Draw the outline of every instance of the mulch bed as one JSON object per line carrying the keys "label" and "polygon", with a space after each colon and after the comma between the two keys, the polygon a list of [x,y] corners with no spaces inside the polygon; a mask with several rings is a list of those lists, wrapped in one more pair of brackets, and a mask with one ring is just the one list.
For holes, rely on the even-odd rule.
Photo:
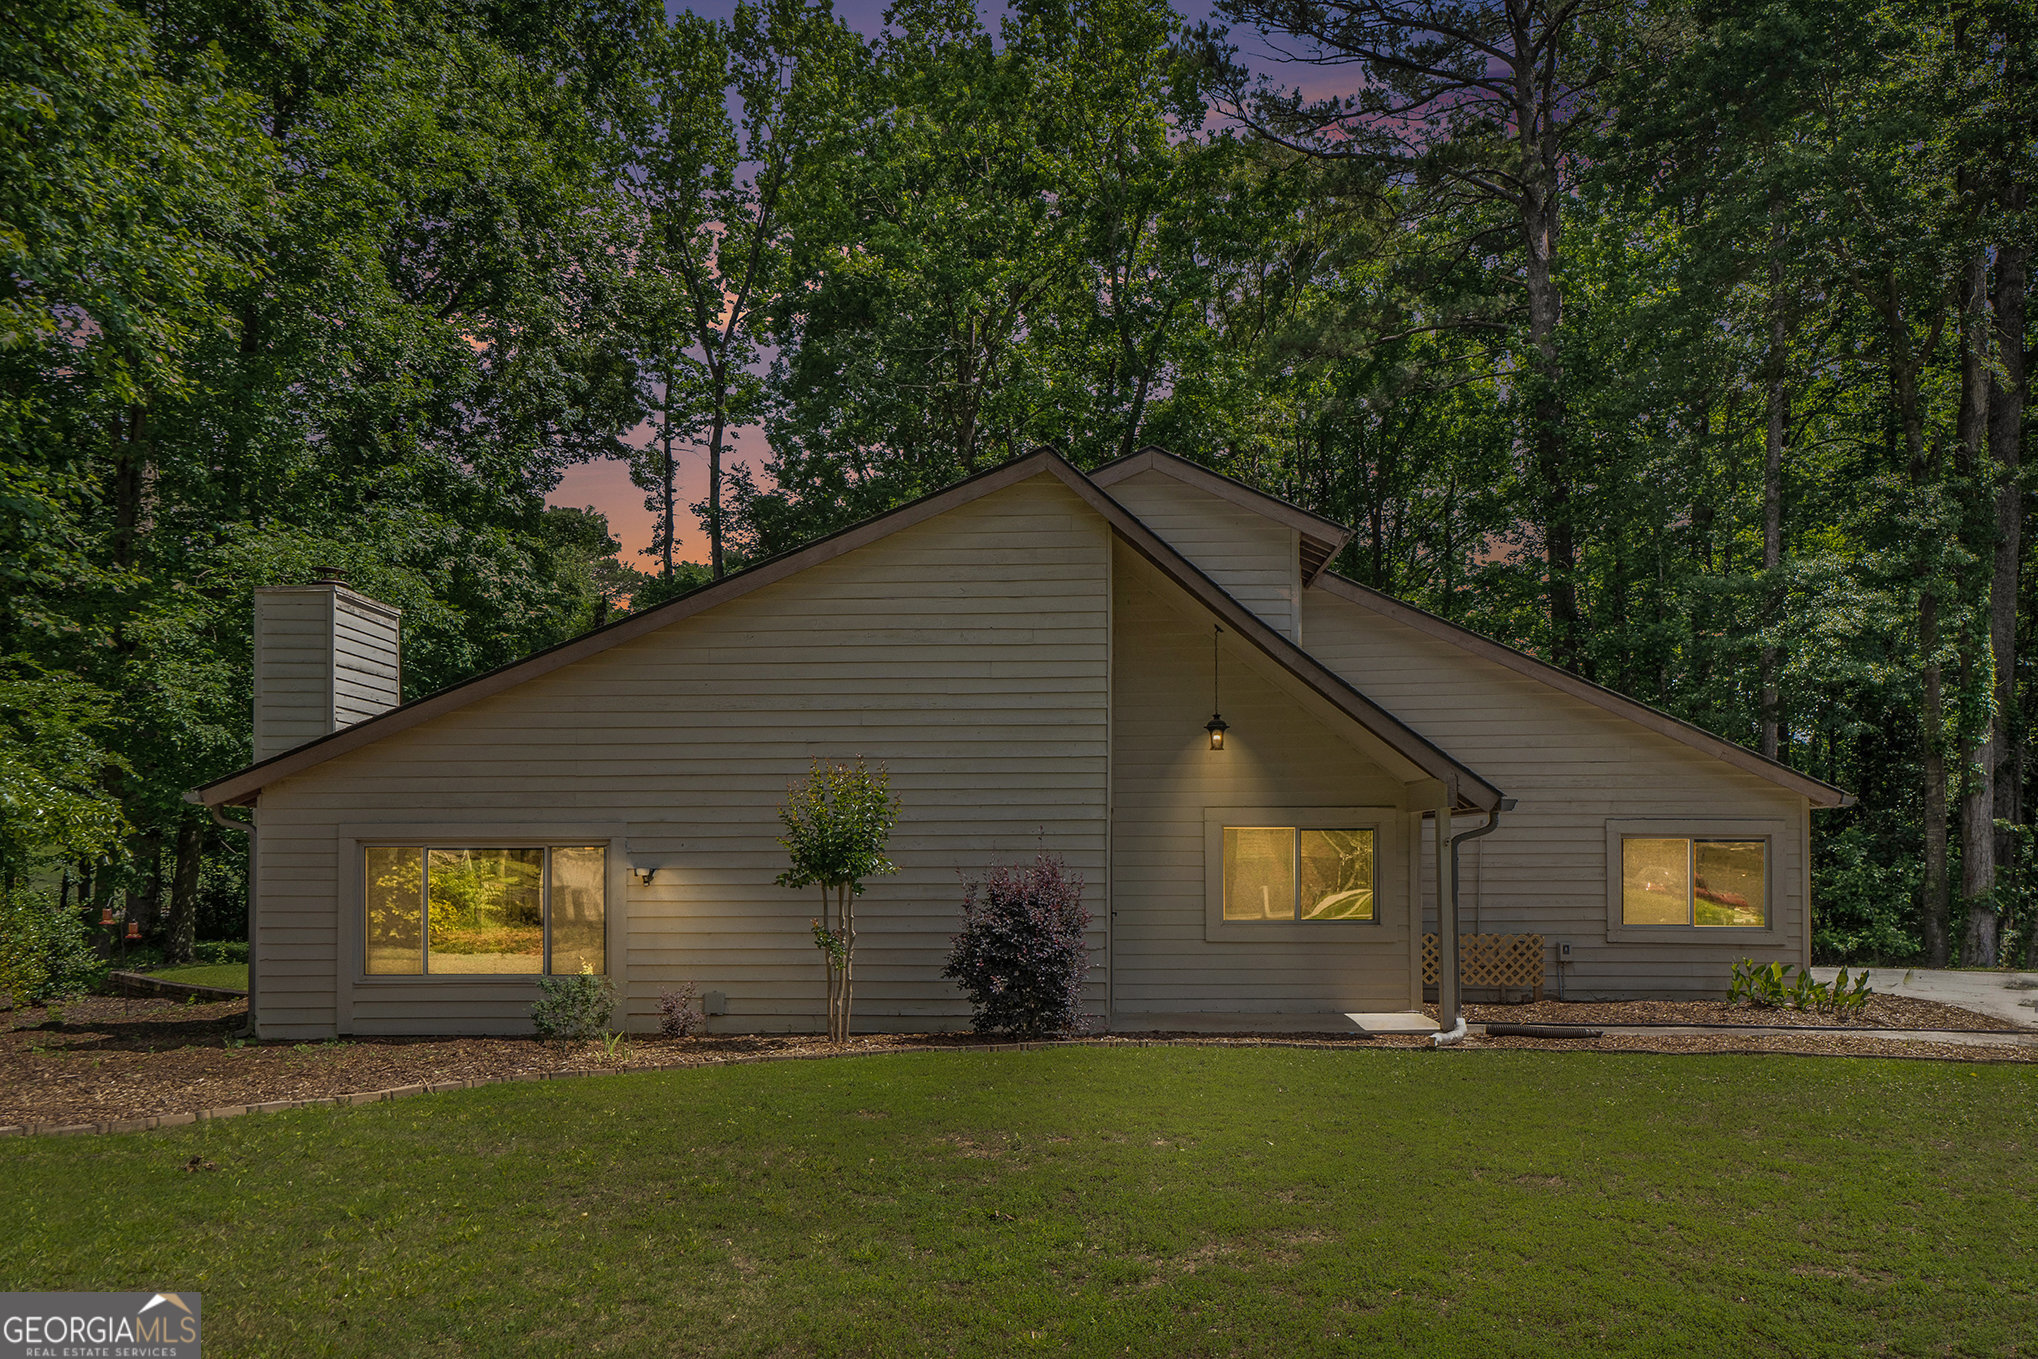
{"label": "mulch bed", "polygon": [[[837,1048],[812,1035],[720,1036],[676,1040],[634,1034],[614,1061],[596,1044],[546,1044],[530,1038],[491,1037],[339,1040],[324,1042],[236,1042],[230,1036],[245,1020],[245,1002],[190,1004],[147,998],[87,997],[49,1011],[33,1009],[0,1015],[0,1126],[92,1124],[475,1079],[618,1071],[758,1059],[977,1047],[997,1041],[965,1034],[865,1035]],[[1867,1031],[1756,1035],[1728,1032],[1700,1035],[1613,1035],[1586,1041],[1472,1037],[1463,1047],[1679,1053],[1792,1053],[1861,1056],[1918,1056],[1973,1061],[2038,1061],[2038,1046],[1992,1046],[1882,1039]],[[1546,1002],[1538,1006],[1468,1006],[1469,1018],[1596,1024],[1746,1022],[1740,1010],[1724,1021],[1693,1017],[1706,1006],[1644,1002],[1586,1006]],[[1127,1034],[1089,1041],[1129,1045],[1165,1041],[1221,1046],[1427,1047],[1425,1036],[1280,1035]],[[1877,1027],[2009,1028],[1963,1010],[1906,999],[1901,1022],[1880,1022]],[[1774,1023],[1785,1012],[1762,1011],[1759,1023]]]}
{"label": "mulch bed", "polygon": [[1749,1025],[1771,1027],[2017,1031],[2018,1025],[1992,1016],[1930,1000],[1870,993],[1861,1010],[1840,1012],[1802,1011],[1781,1007],[1759,1007],[1716,1001],[1662,1001],[1570,1002],[1546,998],[1539,1002],[1513,1005],[1467,1004],[1463,1009],[1469,1022],[1560,1023],[1599,1025]]}

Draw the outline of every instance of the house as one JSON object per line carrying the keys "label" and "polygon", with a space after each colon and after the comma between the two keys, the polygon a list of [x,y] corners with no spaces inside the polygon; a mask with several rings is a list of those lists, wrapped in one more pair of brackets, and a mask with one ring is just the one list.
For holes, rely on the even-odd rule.
{"label": "house", "polygon": [[1310,1024],[1328,1015],[1415,1010],[1422,1000],[1422,935],[1444,920],[1445,980],[1457,934],[1540,936],[1540,980],[1567,997],[1721,996],[1735,959],[1809,961],[1810,811],[1847,801],[1838,789],[1327,571],[1348,530],[1156,449],[1084,474],[1049,452],[1012,461],[905,507],[424,699],[399,704],[398,617],[336,581],[257,593],[256,763],[189,795],[212,808],[252,807],[254,1014],[265,1037],[527,1031],[537,973],[598,969],[615,981],[630,1028],[653,1027],[660,988],[684,980],[716,995],[716,1031],[816,1030],[825,1004],[812,894],[779,888],[778,805],[816,758],[882,761],[904,806],[890,850],[902,871],[872,883],[859,912],[857,1027],[871,1031],[964,1027],[968,1008],[940,971],[958,917],[958,875],[1052,851],[1085,879],[1094,921],[1090,1008],[1117,1029]]}

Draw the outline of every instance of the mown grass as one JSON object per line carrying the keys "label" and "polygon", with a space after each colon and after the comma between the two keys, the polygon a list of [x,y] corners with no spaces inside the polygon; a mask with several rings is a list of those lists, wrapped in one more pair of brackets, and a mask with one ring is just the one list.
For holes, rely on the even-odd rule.
{"label": "mown grass", "polygon": [[208,1354],[616,1354],[1650,1355],[2029,1354],[2038,1334],[2038,1219],[2032,1199],[2038,1068],[1887,1061],[1267,1049],[1074,1048],[766,1064],[494,1087],[347,1110],[305,1110],[143,1135],[0,1143],[0,1286],[10,1289],[178,1288],[203,1292]]}
{"label": "mown grass", "polygon": [[248,989],[249,966],[245,963],[231,964],[200,964],[155,968],[149,975],[166,981],[244,991]]}

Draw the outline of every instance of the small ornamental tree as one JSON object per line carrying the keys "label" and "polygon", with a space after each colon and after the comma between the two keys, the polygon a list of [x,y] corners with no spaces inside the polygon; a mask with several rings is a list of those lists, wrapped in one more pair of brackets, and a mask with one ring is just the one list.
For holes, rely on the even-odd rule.
{"label": "small ornamental tree", "polygon": [[963,931],[956,936],[943,975],[957,981],[973,1005],[975,1029],[981,1033],[1005,1033],[1024,1037],[1063,1036],[1080,1031],[1082,994],[1090,963],[1086,935],[1091,916],[1082,903],[1083,879],[1069,872],[1060,859],[1042,853],[1031,867],[994,866],[980,879],[964,880]]}
{"label": "small ornamental tree", "polygon": [[827,1003],[827,1030],[830,1041],[847,1041],[853,1001],[853,959],[856,941],[854,900],[864,891],[863,879],[899,871],[885,856],[888,838],[897,821],[902,804],[890,794],[887,770],[881,764],[874,772],[863,764],[827,764],[817,759],[805,781],[791,785],[779,815],[787,833],[778,840],[788,853],[791,866],[775,879],[779,885],[795,888],[819,886],[824,912],[812,924],[814,939],[823,956]]}

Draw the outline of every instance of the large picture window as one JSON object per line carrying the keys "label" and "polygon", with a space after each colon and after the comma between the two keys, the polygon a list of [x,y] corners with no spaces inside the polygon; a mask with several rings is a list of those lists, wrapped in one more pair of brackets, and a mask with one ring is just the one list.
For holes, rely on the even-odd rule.
{"label": "large picture window", "polygon": [[606,850],[601,847],[511,847],[367,846],[365,850],[366,920],[365,971],[371,975],[531,975],[606,972]]}
{"label": "large picture window", "polygon": [[1768,926],[1766,841],[1751,839],[1626,835],[1621,838],[1622,924],[1628,926],[1680,926],[1702,928],[1760,928]]}
{"label": "large picture window", "polygon": [[1371,828],[1346,829],[1248,826],[1223,827],[1223,920],[1228,923],[1263,921],[1372,921],[1375,917],[1375,834]]}

